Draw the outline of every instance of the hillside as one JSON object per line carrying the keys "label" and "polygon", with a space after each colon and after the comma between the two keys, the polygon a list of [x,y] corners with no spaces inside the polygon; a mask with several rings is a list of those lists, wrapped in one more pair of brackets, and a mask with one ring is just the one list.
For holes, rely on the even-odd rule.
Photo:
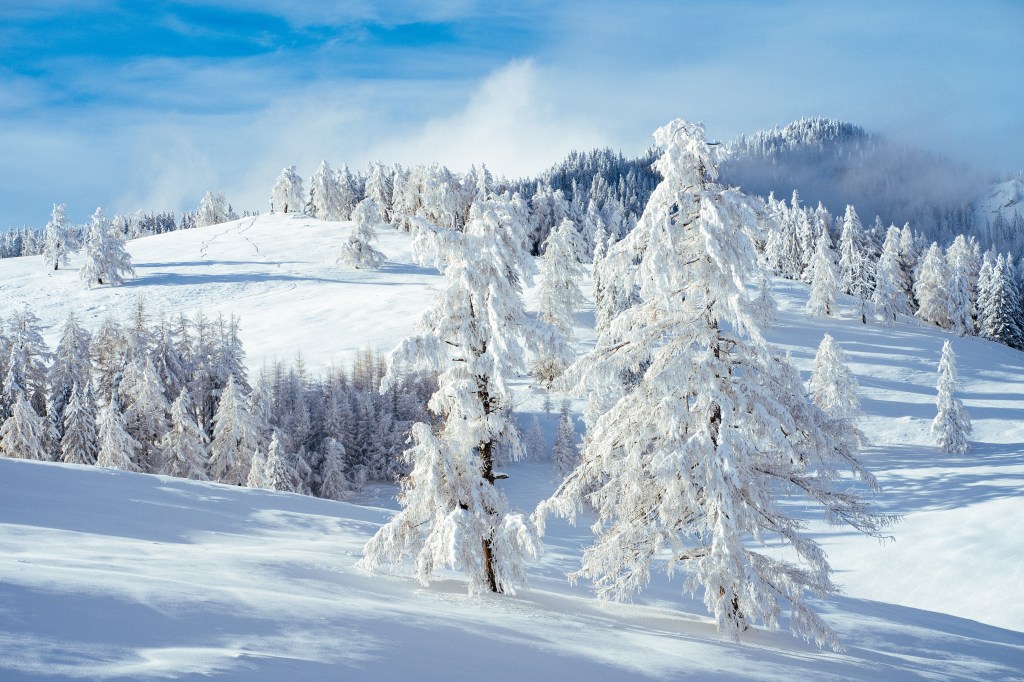
{"label": "hillside", "polygon": [[[768,334],[806,373],[825,330],[846,350],[860,385],[865,429],[873,442],[863,458],[885,489],[877,505],[905,517],[886,545],[830,527],[798,509],[829,554],[846,594],[819,607],[849,649],[845,654],[824,653],[784,632],[751,631],[740,646],[720,640],[698,600],[679,596],[680,584],[658,574],[633,605],[598,604],[585,585],[569,586],[563,574],[575,568],[589,529],[551,523],[544,557],[530,568],[530,584],[516,597],[467,597],[462,576],[452,574],[426,588],[403,576],[368,576],[353,568],[362,546],[394,507],[394,485],[372,485],[351,503],[68,465],[0,460],[0,678],[124,678],[219,675],[232,679],[406,679],[716,678],[721,679],[1020,679],[1024,655],[1024,532],[1018,519],[1024,500],[1024,355],[977,338],[957,338],[909,319],[887,330],[848,319],[805,319],[806,286],[776,279],[779,322]],[[238,314],[252,372],[272,358],[291,359],[298,351],[313,371],[344,362],[365,346],[387,349],[412,330],[439,277],[412,263],[407,235],[385,230],[379,243],[389,262],[380,272],[356,272],[333,263],[348,225],[297,217],[267,216],[129,242],[139,277],[120,288],[83,289],[74,269],[46,272],[39,257],[0,260],[0,291],[8,310],[27,304],[42,320],[51,346],[70,309],[92,330],[108,315],[127,318],[141,293],[151,311]],[[936,364],[946,337],[957,351],[963,400],[974,421],[973,452],[964,456],[943,455],[930,442]],[[557,485],[546,463],[512,464],[504,486],[514,507],[528,511]],[[520,420],[539,413],[550,437],[555,421],[541,409],[542,394],[519,380],[516,410]],[[579,345],[592,343],[592,310],[577,315]]]}

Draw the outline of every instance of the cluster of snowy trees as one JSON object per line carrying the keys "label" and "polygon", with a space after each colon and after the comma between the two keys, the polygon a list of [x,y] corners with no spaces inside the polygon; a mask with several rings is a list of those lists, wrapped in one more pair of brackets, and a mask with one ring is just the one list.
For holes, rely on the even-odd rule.
{"label": "cluster of snowy trees", "polygon": [[[520,289],[529,279],[530,220],[520,196],[492,193],[473,202],[462,230],[418,220],[415,243],[418,258],[441,269],[447,283],[423,318],[419,334],[404,341],[389,359],[384,390],[404,368],[437,371],[438,386],[428,405],[437,423],[414,423],[400,499],[403,509],[368,542],[361,564],[368,569],[412,559],[417,578],[425,583],[443,566],[469,574],[470,589],[512,593],[524,580],[523,562],[539,552],[546,518],[553,513],[574,520],[584,511],[596,515],[594,544],[585,550],[577,576],[592,580],[600,596],[624,600],[645,586],[656,562],[688,576],[683,589],[700,593],[722,631],[736,638],[753,621],[776,626],[782,608],[789,609],[792,630],[822,645],[839,646],[833,634],[805,600],[805,593],[828,594],[836,590],[825,553],[792,516],[785,501],[794,496],[820,507],[831,520],[874,535],[895,519],[877,514],[839,475],[849,470],[870,490],[878,486],[859,461],[854,390],[832,351],[809,393],[787,358],[769,346],[758,331],[771,307],[769,296],[749,293],[743,283],[762,281],[754,245],[771,219],[764,203],[716,184],[716,159],[701,126],[677,120],[657,131],[659,182],[634,229],[618,239],[599,229],[593,238],[600,334],[595,349],[566,368],[558,384],[588,399],[582,451],[555,452],[554,459],[569,473],[555,494],[530,517],[512,510],[496,482],[505,476],[494,469],[497,451],[520,457],[521,442],[508,417],[508,377],[524,372],[526,353],[565,343],[557,324],[525,315]],[[798,564],[757,546],[784,544],[800,559]],[[546,240],[552,255],[563,250],[561,222]],[[566,406],[558,430],[575,431]],[[563,301],[548,310],[572,308]]]}
{"label": "cluster of snowy trees", "polygon": [[28,308],[13,315],[0,335],[0,370],[4,379],[0,397],[0,455],[15,458],[62,461],[312,494],[342,500],[368,480],[394,480],[402,470],[400,457],[412,422],[430,420],[424,406],[436,383],[427,373],[395,374],[390,390],[378,391],[385,364],[372,352],[361,352],[348,373],[339,369],[322,378],[309,377],[300,361],[289,367],[279,362],[263,370],[254,387],[250,387],[236,318],[181,317],[149,323],[143,299],[139,299],[133,317],[121,323],[109,318],[91,335],[71,316],[65,321],[57,348],[51,353],[43,340],[38,319]]}
{"label": "cluster of snowy trees", "polygon": [[773,227],[762,244],[761,257],[773,274],[811,283],[811,293],[806,310],[813,315],[835,315],[837,295],[844,293],[855,297],[856,313],[864,323],[873,317],[888,326],[900,315],[910,315],[962,335],[978,335],[1019,349],[1024,347],[1024,285],[1012,255],[987,251],[982,253],[977,239],[958,235],[945,250],[935,242],[929,244],[921,233],[912,231],[909,225],[884,227],[877,218],[873,226],[865,229],[853,205],[848,205],[842,219],[834,218],[820,203],[813,209],[801,205],[796,191],[788,205],[770,195],[767,204]]}

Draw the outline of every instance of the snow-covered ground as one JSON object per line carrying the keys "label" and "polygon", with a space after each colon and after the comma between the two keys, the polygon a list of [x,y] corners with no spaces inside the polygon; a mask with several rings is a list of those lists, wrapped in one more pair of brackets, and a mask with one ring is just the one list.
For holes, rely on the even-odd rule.
{"label": "snow-covered ground", "polygon": [[[750,631],[740,646],[721,640],[700,604],[680,594],[680,584],[658,576],[633,604],[599,604],[584,585],[566,584],[590,531],[558,522],[549,524],[545,556],[530,569],[530,584],[515,597],[467,597],[463,578],[452,574],[426,588],[401,575],[368,576],[353,568],[362,546],[395,506],[393,486],[372,485],[353,504],[78,466],[0,460],[0,679],[222,675],[234,679],[794,679],[1024,679],[1024,354],[979,339],[957,338],[909,320],[888,330],[847,319],[811,320],[803,316],[806,286],[777,279],[779,322],[767,335],[808,371],[821,336],[828,330],[846,351],[861,388],[865,430],[873,441],[863,458],[885,488],[878,507],[905,515],[886,545],[809,519],[848,593],[818,606],[849,649],[843,654],[824,653],[784,632]],[[411,263],[407,236],[384,230],[380,244],[390,261],[380,272],[356,272],[333,263],[348,226],[294,217],[265,217],[143,239],[128,244],[140,277],[119,288],[83,289],[73,269],[47,273],[38,257],[0,261],[0,297],[8,310],[28,303],[46,326],[51,345],[71,309],[93,330],[108,313],[124,319],[142,293],[151,311],[239,314],[251,368],[276,357],[290,361],[299,350],[311,370],[347,362],[354,351],[367,347],[389,348],[410,331],[440,277]],[[962,457],[942,454],[929,443],[937,363],[944,338],[952,339],[963,387],[960,393],[974,421],[973,452]],[[514,506],[528,511],[557,484],[545,463],[509,466],[510,479],[502,482]],[[542,394],[521,380],[517,409],[522,419],[538,413],[551,435],[555,416],[542,413]],[[591,343],[592,312],[578,315],[580,346]]]}

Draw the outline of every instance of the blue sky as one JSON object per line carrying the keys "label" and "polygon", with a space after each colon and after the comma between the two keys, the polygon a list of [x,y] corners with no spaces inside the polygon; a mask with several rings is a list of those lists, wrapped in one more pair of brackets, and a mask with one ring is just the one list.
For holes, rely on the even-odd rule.
{"label": "blue sky", "polygon": [[328,2],[316,0],[190,0],[142,2],[107,0],[5,0],[0,9],[0,227],[45,224],[52,202],[66,202],[71,219],[84,222],[96,205],[113,212],[194,208],[205,190],[224,190],[235,207],[265,210],[269,189],[281,167],[293,164],[307,177],[321,158],[359,168],[375,158],[409,164],[438,160],[459,171],[482,160],[497,173],[516,176],[540,171],[572,149],[611,146],[633,154],[648,146],[653,129],[675,116],[705,121],[710,134],[723,139],[806,116],[834,116],[996,172],[1024,168],[1024,2],[607,2],[603,0],[557,2]]}

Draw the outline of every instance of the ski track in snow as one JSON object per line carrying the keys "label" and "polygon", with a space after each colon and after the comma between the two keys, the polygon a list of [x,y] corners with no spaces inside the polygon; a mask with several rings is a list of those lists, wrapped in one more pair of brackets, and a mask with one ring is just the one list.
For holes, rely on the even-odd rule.
{"label": "ski track in snow", "polygon": [[[846,351],[861,389],[864,429],[873,440],[863,459],[886,490],[875,502],[881,510],[905,515],[886,544],[826,525],[812,510],[795,508],[827,551],[847,594],[818,604],[849,650],[844,654],[823,653],[783,632],[749,631],[741,646],[720,640],[700,603],[659,573],[633,604],[601,604],[582,586],[565,582],[589,536],[588,523],[550,522],[544,556],[530,568],[530,583],[517,597],[467,596],[463,577],[448,573],[425,589],[403,574],[368,576],[353,568],[362,546],[395,507],[393,485],[370,484],[352,504],[84,467],[0,460],[0,680],[219,676],[231,679],[457,679],[485,676],[489,679],[1024,679],[1024,354],[986,341],[954,337],[909,318],[888,330],[846,317],[822,320],[803,316],[807,286],[775,279],[780,322],[766,333],[808,375],[818,342],[827,330]],[[439,275],[412,263],[407,235],[382,229],[379,246],[389,259],[380,272],[351,271],[333,262],[350,224],[270,215],[129,242],[139,277],[118,288],[85,289],[77,278],[77,255],[69,269],[47,273],[39,257],[0,260],[0,295],[8,310],[30,303],[52,347],[69,310],[94,331],[108,314],[126,320],[139,293],[145,293],[150,312],[239,315],[250,369],[300,353],[313,373],[350,360],[362,347],[389,349],[413,330]],[[957,352],[962,398],[974,421],[973,452],[962,456],[940,454],[930,441],[937,362],[946,337]],[[546,462],[504,466],[513,476],[502,483],[514,507],[528,512],[558,484]],[[513,381],[521,426],[537,415],[550,447],[562,396],[554,394],[552,414],[542,411],[544,393],[521,378]],[[578,314],[577,347],[593,346],[593,311]]]}

